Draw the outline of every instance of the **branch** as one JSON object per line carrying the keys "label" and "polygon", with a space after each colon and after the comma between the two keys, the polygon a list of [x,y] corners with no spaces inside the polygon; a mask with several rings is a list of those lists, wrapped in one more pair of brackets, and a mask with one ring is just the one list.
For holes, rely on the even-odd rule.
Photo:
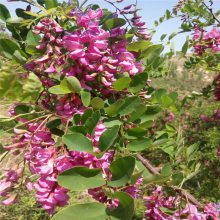
{"label": "branch", "polygon": [[[188,200],[193,204],[200,208],[204,207],[203,206],[203,204],[199,202],[196,198],[184,189],[177,187],[173,186],[175,187],[171,187],[178,191],[183,192],[184,198],[185,196],[186,200]],[[142,163],[152,174],[156,174],[159,175],[160,168],[155,167],[146,159],[139,154],[136,155],[137,157]]]}
{"label": "branch", "polygon": [[150,162],[139,154],[136,155],[137,157],[148,170],[153,174],[161,174],[159,172],[160,168],[157,168],[152,165],[151,164]]}
{"label": "branch", "polygon": [[213,12],[213,9],[207,6],[208,5],[204,2],[201,3],[208,9],[208,10],[212,16],[214,20],[216,20],[220,25],[220,21]]}

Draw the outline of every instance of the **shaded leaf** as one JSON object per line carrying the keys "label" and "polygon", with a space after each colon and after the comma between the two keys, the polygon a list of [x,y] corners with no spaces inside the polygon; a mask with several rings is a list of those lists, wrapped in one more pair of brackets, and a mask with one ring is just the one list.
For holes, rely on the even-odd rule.
{"label": "shaded leaf", "polygon": [[110,166],[110,170],[112,174],[112,178],[108,185],[115,187],[117,187],[125,185],[129,180],[134,170],[135,164],[135,158],[131,156],[128,156],[124,157],[114,160]]}
{"label": "shaded leaf", "polygon": [[9,18],[11,17],[10,14],[9,10],[6,8],[8,7],[6,7],[2,4],[0,4],[0,19],[4,21],[5,21]]}
{"label": "shaded leaf", "polygon": [[118,135],[119,127],[120,126],[116,125],[111,128],[106,130],[101,136],[99,140],[98,148],[99,148],[102,152],[107,150],[114,142]]}

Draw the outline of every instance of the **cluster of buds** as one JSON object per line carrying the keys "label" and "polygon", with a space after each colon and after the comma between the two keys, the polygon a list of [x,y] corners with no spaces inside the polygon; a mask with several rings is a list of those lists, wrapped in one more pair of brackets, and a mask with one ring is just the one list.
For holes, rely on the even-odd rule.
{"label": "cluster of buds", "polygon": [[125,15],[132,15],[132,17],[129,21],[132,27],[133,27],[136,34],[139,37],[146,40],[149,40],[150,38],[149,34],[145,25],[146,25],[146,23],[141,21],[141,19],[142,17],[136,13],[141,9],[137,9],[135,4],[132,4],[125,7],[121,10],[120,9],[120,14]]}
{"label": "cluster of buds", "polygon": [[[36,48],[41,51],[45,51],[43,56],[35,60],[28,65],[26,66],[30,68],[30,70],[38,73],[42,73],[42,72],[47,74],[56,73],[57,71],[57,67],[65,63],[65,57],[61,51],[62,45],[62,37],[63,29],[53,20],[49,18],[44,18],[46,19],[41,20],[39,24],[34,27],[33,32],[34,33],[38,35],[42,33],[43,37],[40,41],[40,43]],[[32,70],[33,66],[35,68]]]}

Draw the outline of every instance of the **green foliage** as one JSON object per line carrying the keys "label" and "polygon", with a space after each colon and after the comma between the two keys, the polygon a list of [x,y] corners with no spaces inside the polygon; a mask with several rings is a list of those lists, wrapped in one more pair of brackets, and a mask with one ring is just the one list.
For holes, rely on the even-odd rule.
{"label": "green foliage", "polygon": [[120,18],[111,18],[107,20],[106,20],[104,24],[103,25],[103,29],[108,30],[110,30],[116,27],[120,27],[125,25],[126,23],[126,21],[124,19]]}
{"label": "green foliage", "polygon": [[8,61],[1,57],[2,61],[0,61],[0,96],[1,98],[5,98],[8,100],[28,100],[32,101],[36,100],[41,89],[41,87],[38,78],[32,73],[28,74],[23,77],[24,70],[15,63]]}
{"label": "green foliage", "polygon": [[83,88],[80,92],[82,102],[85,107],[88,107],[90,104],[91,99],[91,95],[89,91],[84,89]]}
{"label": "green foliage", "polygon": [[105,205],[98,203],[83,203],[85,204],[80,204],[69,206],[66,208],[65,208],[58,213],[54,216],[53,216],[52,220],[60,220],[67,219],[82,220],[80,219],[89,220],[103,220],[108,219],[108,217],[105,212]]}
{"label": "green foliage", "polygon": [[93,147],[92,143],[88,138],[83,135],[79,133],[71,132],[71,134],[67,134],[62,137],[63,141],[67,146],[69,150],[80,151],[82,151],[92,153],[93,151]]}
{"label": "green foliage", "polygon": [[49,88],[49,92],[53,94],[64,94],[73,93],[71,92],[79,93],[81,90],[81,86],[79,81],[76,77],[72,76],[71,76],[67,78],[66,78],[61,81],[60,85],[52,86],[54,87]]}
{"label": "green foliage", "polygon": [[21,50],[19,46],[15,41],[8,39],[2,39],[4,38],[0,39],[0,53],[2,54],[9,59],[14,59],[16,62],[24,64],[25,60],[26,62],[27,55]]}
{"label": "green foliage", "polygon": [[111,217],[112,220],[118,219],[123,220],[131,220],[134,214],[134,201],[132,197],[126,193],[124,192],[116,192],[113,194],[113,198],[115,198],[119,200],[119,206],[116,208],[107,212]]}
{"label": "green foliage", "polygon": [[110,170],[112,174],[112,178],[108,185],[115,187],[122,186],[126,184],[129,181],[134,170],[135,164],[135,158],[130,156],[126,156],[128,157],[123,157],[115,160],[110,166]]}
{"label": "green foliage", "polygon": [[58,175],[58,183],[62,186],[71,190],[72,191],[81,191],[92,188],[99,187],[105,184],[105,181],[102,176],[102,170],[97,168],[95,169],[93,169],[85,167],[74,167],[74,168],[67,170]]}
{"label": "green foliage", "polygon": [[2,4],[0,4],[0,19],[4,21],[6,21],[9,17],[10,19],[10,13],[8,9]]}
{"label": "green foliage", "polygon": [[98,147],[102,152],[105,151],[110,147],[111,147],[118,135],[119,127],[120,126],[116,125],[112,127],[113,128],[108,129],[104,132],[103,133],[100,138],[99,142]]}

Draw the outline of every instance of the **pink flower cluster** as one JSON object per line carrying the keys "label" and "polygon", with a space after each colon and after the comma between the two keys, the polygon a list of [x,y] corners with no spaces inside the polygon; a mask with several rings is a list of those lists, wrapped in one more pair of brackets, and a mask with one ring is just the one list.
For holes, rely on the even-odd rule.
{"label": "pink flower cluster", "polygon": [[153,192],[152,195],[148,196],[144,198],[145,202],[146,209],[145,214],[146,220],[151,220],[149,219],[158,220],[163,220],[168,219],[169,215],[168,215],[161,210],[160,209],[161,207],[166,208],[171,208],[175,207],[175,202],[176,202],[174,197],[165,197],[161,187],[157,187]]}
{"label": "pink flower cluster", "polygon": [[39,50],[39,51],[43,53],[44,54],[40,57],[32,61],[25,66],[27,69],[32,71],[36,73],[41,80],[42,84],[45,86],[49,86],[49,87],[53,85],[53,82],[50,80],[48,80],[49,74],[56,73],[57,71],[57,67],[65,63],[65,55],[61,52],[62,44],[62,39],[61,35],[63,32],[63,30],[58,23],[57,23],[53,20],[49,18],[45,18],[41,20],[39,24],[34,27],[33,32],[35,34],[40,35],[38,34],[43,34],[43,38],[40,40],[40,44],[35,48]]}
{"label": "pink flower cluster", "polygon": [[207,32],[206,32],[202,29],[196,26],[194,29],[194,33],[193,40],[195,42],[194,47],[195,52],[197,55],[201,55],[208,49],[213,52],[217,52],[220,51],[220,30],[216,29],[218,28],[213,28],[211,31]]}
{"label": "pink flower cluster", "polygon": [[61,116],[65,117],[70,118],[75,114],[82,114],[84,112],[85,108],[84,108],[81,100],[78,95],[74,94],[69,94],[71,95],[66,95],[62,97],[57,100],[56,107],[56,113]]}
{"label": "pink flower cluster", "polygon": [[[179,209],[180,202],[180,198],[179,197],[165,196],[162,187],[158,186],[152,193],[153,194],[144,198],[146,202],[145,203],[146,208],[145,215],[145,220],[151,219],[154,220],[177,220],[181,219],[185,220],[189,219],[194,220],[210,220],[208,219],[218,220],[220,217],[220,205],[216,204],[207,204],[202,212],[200,212],[196,206],[192,204],[188,203],[186,205],[184,209]],[[169,210],[174,213],[173,214],[169,214],[164,211],[163,209]]]}
{"label": "pink flower cluster", "polygon": [[[55,142],[49,130],[44,125],[42,120],[35,123],[27,123],[28,129],[27,131],[18,129],[15,129],[15,135],[13,144],[5,147],[5,148],[13,153],[19,152],[24,155],[25,160],[28,165],[32,175],[35,175],[39,177],[37,181],[33,183],[30,182],[30,177],[26,178],[26,183],[29,190],[35,189],[36,193],[36,199],[47,212],[52,215],[56,206],[62,207],[68,203],[69,196],[68,195],[68,190],[60,186],[57,181],[57,175],[68,169],[78,166],[83,166],[91,168],[101,168],[103,172],[103,178],[109,178],[110,176],[109,167],[113,156],[112,152],[106,152],[99,160],[93,155],[85,152],[69,151],[65,151],[64,146],[55,147]],[[6,173],[0,183],[0,195],[7,198],[2,203],[6,205],[15,202],[16,194],[8,194],[18,182],[18,179],[21,175],[21,169],[12,169]],[[98,152],[98,142],[101,135],[106,129],[104,125],[100,122],[97,126],[93,137],[90,137],[94,145],[94,151]],[[137,188],[134,188],[133,193],[137,192]],[[93,196],[92,190],[88,192]]]}
{"label": "pink flower cluster", "polygon": [[16,202],[16,194],[12,193],[14,194],[9,193],[16,189],[16,186],[17,188],[19,181],[20,176],[21,178],[22,172],[22,168],[17,167],[19,166],[15,166],[11,169],[6,171],[3,175],[3,179],[0,180],[0,197],[1,195],[4,199],[0,202],[4,205],[10,205]]}
{"label": "pink flower cluster", "polygon": [[78,10],[73,11],[71,15],[76,18],[77,30],[66,34],[63,38],[63,44],[68,52],[67,57],[74,61],[74,65],[64,71],[65,76],[75,76],[80,79],[81,85],[88,90],[94,89],[101,90],[103,94],[108,94],[112,89],[112,84],[116,79],[117,75],[127,72],[131,76],[139,73],[143,71],[141,63],[136,62],[133,54],[126,49],[127,41],[123,38],[126,31],[122,28],[113,28],[110,32],[105,30],[99,25],[101,17],[103,16],[103,11],[100,9],[94,10],[88,9],[85,13]]}
{"label": "pink flower cluster", "polygon": [[146,23],[141,21],[141,16],[137,14],[138,10],[140,10],[141,9],[137,9],[135,4],[132,4],[125,7],[121,10],[120,9],[120,14],[125,15],[132,15],[132,18],[128,20],[130,20],[132,27],[133,25],[134,30],[136,30],[135,34],[139,37],[146,40],[149,40],[150,38],[149,34],[147,30],[148,30],[145,25],[146,25]]}
{"label": "pink flower cluster", "polygon": [[[82,112],[80,100],[76,95],[66,95],[61,98],[48,92],[48,88],[53,86],[59,84],[59,79],[63,77],[75,76],[80,80],[81,87],[93,92],[101,92],[102,96],[107,96],[115,92],[112,87],[112,84],[120,74],[128,73],[130,77],[143,71],[142,63],[136,62],[135,55],[126,49],[128,43],[125,37],[126,29],[117,27],[109,31],[103,29],[100,24],[100,20],[103,16],[103,11],[100,9],[95,10],[89,9],[84,12],[76,8],[70,15],[76,24],[74,31],[70,32],[64,31],[57,22],[49,18],[42,19],[34,28],[33,33],[43,36],[36,48],[39,50],[40,56],[34,59],[25,65],[26,69],[35,73],[39,78],[44,89],[39,98],[40,103],[45,109],[54,111],[55,108],[57,114],[69,118],[71,117],[78,111]],[[134,23],[141,28],[141,23],[137,16]]]}

